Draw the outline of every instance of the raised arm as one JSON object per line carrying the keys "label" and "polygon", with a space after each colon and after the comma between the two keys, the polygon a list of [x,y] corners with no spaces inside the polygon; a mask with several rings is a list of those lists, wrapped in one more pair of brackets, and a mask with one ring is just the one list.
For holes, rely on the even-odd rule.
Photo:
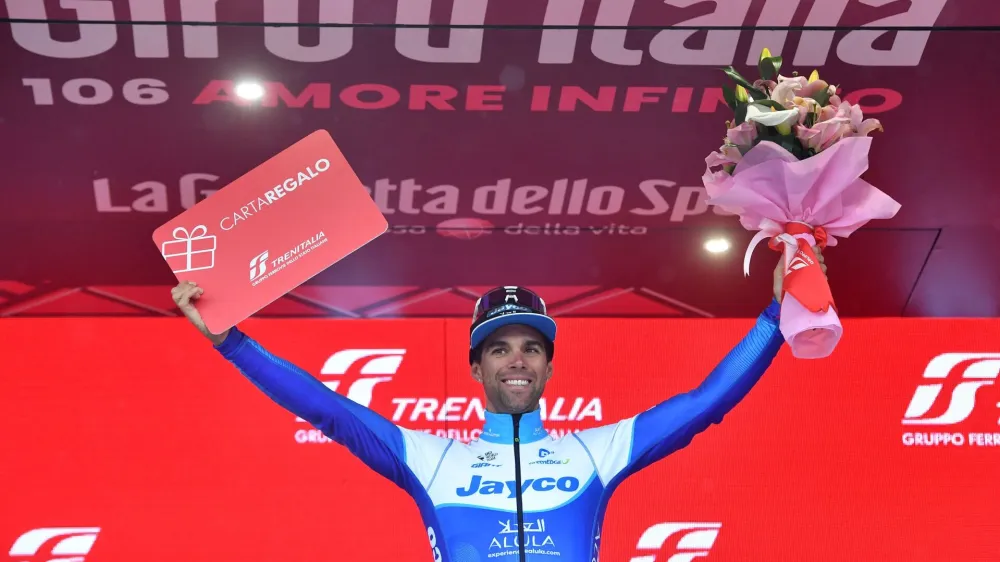
{"label": "raised arm", "polygon": [[617,481],[688,445],[696,435],[713,424],[717,424],[744,398],[763,375],[784,342],[778,326],[779,303],[775,299],[759,316],[753,328],[723,359],[698,387],[686,393],[677,395],[633,417],[614,424],[582,432],[577,435],[593,456],[604,485]]}
{"label": "raised arm", "polygon": [[209,333],[191,301],[201,295],[201,290],[189,283],[183,283],[173,290],[175,301],[191,322],[211,340],[216,350],[255,386],[281,407],[307,421],[337,443],[345,447],[365,464],[411,494],[426,486],[440,457],[451,441],[397,426],[376,412],[349,399],[328,388],[306,371],[268,351],[256,341],[235,327],[217,335]]}
{"label": "raised arm", "polygon": [[236,328],[232,328],[223,342],[216,347],[220,354],[238,369],[240,373],[281,407],[298,416],[323,432],[326,436],[345,447],[372,469],[401,486],[406,476],[406,454],[402,431],[390,421],[373,411],[350,400],[327,387],[309,373],[264,349],[259,343]]}

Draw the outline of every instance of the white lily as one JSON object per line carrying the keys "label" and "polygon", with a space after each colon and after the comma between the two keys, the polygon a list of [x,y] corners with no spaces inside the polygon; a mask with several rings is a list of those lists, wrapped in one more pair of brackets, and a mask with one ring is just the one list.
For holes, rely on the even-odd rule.
{"label": "white lily", "polygon": [[798,109],[794,109],[779,111],[767,106],[750,103],[747,109],[747,113],[746,120],[756,122],[766,126],[776,127],[797,121],[800,113]]}
{"label": "white lily", "polygon": [[799,108],[779,111],[767,106],[755,103],[751,97],[747,109],[746,121],[759,123],[765,126],[776,127],[779,133],[786,135],[791,133],[792,125],[797,122],[800,116]]}

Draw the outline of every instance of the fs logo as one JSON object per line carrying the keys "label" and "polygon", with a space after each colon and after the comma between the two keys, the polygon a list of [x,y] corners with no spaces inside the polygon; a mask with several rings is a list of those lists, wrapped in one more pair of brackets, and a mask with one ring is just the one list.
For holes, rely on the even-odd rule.
{"label": "fs logo", "polygon": [[907,408],[902,421],[903,425],[952,425],[966,420],[972,413],[976,404],[976,393],[981,387],[993,385],[1000,374],[1000,353],[946,353],[936,357],[929,362],[923,373],[924,382],[943,381],[960,366],[965,366],[960,375],[961,380],[952,391],[945,411],[939,415],[931,417],[928,416],[935,404],[945,400],[941,396],[945,384],[923,384],[918,387]]}
{"label": "fs logo", "polygon": [[[370,406],[374,387],[380,383],[390,381],[398,370],[406,351],[405,349],[349,349],[336,352],[327,359],[321,370],[321,374],[343,376],[348,374],[353,366],[360,363],[359,377],[348,383],[345,395],[349,399],[363,406]],[[337,392],[345,377],[337,380],[324,381],[324,385]]]}
{"label": "fs logo", "polygon": [[808,267],[810,265],[803,256],[797,256],[792,259],[788,266],[788,271],[794,271]]}
{"label": "fs logo", "polygon": [[252,281],[264,275],[267,269],[267,262],[269,255],[268,251],[264,251],[264,252],[256,256],[250,260],[250,280]]}
{"label": "fs logo", "polygon": [[667,541],[676,536],[676,545],[670,545],[670,549],[674,552],[665,562],[689,562],[708,555],[716,540],[722,524],[714,522],[708,523],[687,523],[666,522],[656,524],[648,528],[640,537],[637,544],[637,550],[651,552],[650,554],[634,556],[629,562],[663,562],[657,560],[657,554],[669,546]]}
{"label": "fs logo", "polygon": [[[42,555],[47,562],[83,562],[93,546],[100,531],[100,527],[61,527],[57,528],[41,528],[32,530],[20,536],[14,543],[8,554],[13,557],[29,557],[33,559]],[[50,547],[42,549],[51,543]]]}

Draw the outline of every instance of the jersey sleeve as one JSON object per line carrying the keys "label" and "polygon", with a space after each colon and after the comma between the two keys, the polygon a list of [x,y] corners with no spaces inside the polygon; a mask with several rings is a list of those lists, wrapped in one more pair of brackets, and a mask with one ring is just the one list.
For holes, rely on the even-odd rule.
{"label": "jersey sleeve", "polygon": [[602,481],[606,486],[614,480],[619,480],[688,445],[696,435],[714,424],[719,424],[727,413],[748,394],[770,365],[785,340],[779,330],[778,317],[780,306],[775,299],[758,317],[754,326],[695,389],[668,399],[635,416],[616,423],[584,431],[576,434],[591,455]]}
{"label": "jersey sleeve", "polygon": [[268,351],[252,338],[234,327],[216,350],[255,386],[280,406],[314,426],[335,442],[345,447],[365,464],[400,487],[412,492],[414,476],[424,487],[430,480],[438,460],[449,444],[447,440],[399,427],[376,412],[351,400],[327,387],[306,371]]}

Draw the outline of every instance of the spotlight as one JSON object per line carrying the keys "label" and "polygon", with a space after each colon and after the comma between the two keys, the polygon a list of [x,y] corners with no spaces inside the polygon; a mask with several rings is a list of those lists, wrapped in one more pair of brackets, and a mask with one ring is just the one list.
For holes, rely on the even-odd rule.
{"label": "spotlight", "polygon": [[259,83],[253,82],[240,82],[235,88],[235,93],[241,98],[249,100],[253,100],[261,98],[264,94],[264,89]]}
{"label": "spotlight", "polygon": [[706,241],[703,248],[710,253],[716,254],[726,252],[730,247],[729,241],[723,238],[714,238]]}

